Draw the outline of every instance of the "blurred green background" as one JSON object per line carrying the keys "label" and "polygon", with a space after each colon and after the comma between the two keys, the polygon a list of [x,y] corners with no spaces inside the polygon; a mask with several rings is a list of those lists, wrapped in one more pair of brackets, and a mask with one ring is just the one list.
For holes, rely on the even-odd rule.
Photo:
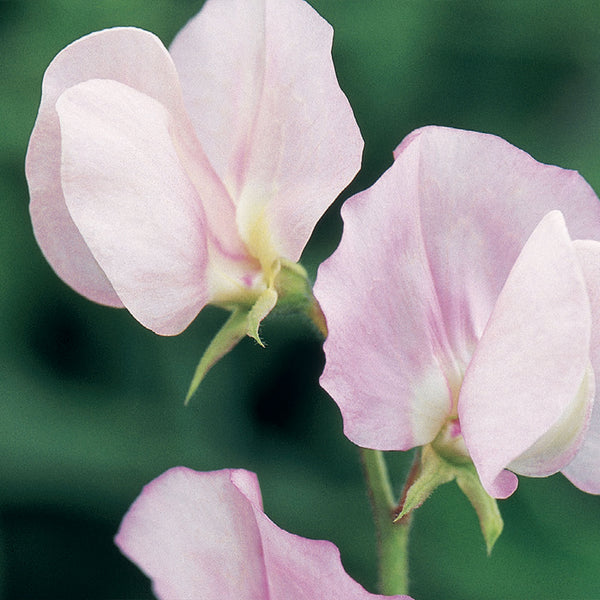
{"label": "blurred green background", "polygon": [[[144,484],[171,466],[182,464],[200,470],[241,466],[258,472],[267,513],[283,528],[307,537],[330,539],[340,547],[346,570],[372,591],[376,580],[374,534],[355,449],[343,437],[338,409],[317,384],[323,361],[318,339],[301,319],[270,318],[263,329],[266,351],[246,340],[213,370],[188,408],[182,401],[196,362],[226,314],[207,308],[182,336],[161,339],[143,328],[128,313],[93,305],[70,290],[56,277],[39,252],[31,232],[23,165],[27,142],[36,115],[43,72],[59,49],[90,31],[118,25],[135,25],[155,32],[166,44],[202,4],[200,0],[43,0],[0,3],[0,145],[0,599],[151,599],[148,580],[113,547],[112,538],[124,513]],[[312,4],[335,28],[334,56],[341,85],[349,97],[366,141],[364,169],[345,195],[366,188],[391,164],[391,151],[413,128],[432,123],[496,133],[543,161],[579,170],[596,190],[600,190],[600,11],[598,1],[494,1],[312,0]],[[416,514],[412,542],[412,594],[419,600],[600,599],[600,498],[581,493],[560,476],[540,480],[522,479],[515,495],[500,504],[506,527],[491,557],[487,557],[475,515],[454,484],[442,487]],[[335,248],[341,231],[338,200],[317,228],[303,259],[310,273]],[[392,456],[393,480],[400,487],[408,456]]]}

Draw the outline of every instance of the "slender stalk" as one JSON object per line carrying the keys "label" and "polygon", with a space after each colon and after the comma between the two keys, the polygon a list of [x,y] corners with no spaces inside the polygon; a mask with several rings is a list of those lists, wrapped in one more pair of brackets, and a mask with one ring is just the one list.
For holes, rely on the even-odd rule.
{"label": "slender stalk", "polygon": [[383,453],[379,451],[360,448],[361,457],[364,473],[372,508],[378,541],[379,575],[379,592],[386,595],[408,594],[408,543],[410,524],[410,515],[394,523],[397,512],[396,505]]}

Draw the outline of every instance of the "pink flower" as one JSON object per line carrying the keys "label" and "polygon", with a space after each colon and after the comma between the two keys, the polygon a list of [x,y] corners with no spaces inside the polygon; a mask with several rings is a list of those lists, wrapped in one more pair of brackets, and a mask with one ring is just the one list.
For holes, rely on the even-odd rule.
{"label": "pink flower", "polygon": [[517,488],[517,475],[546,476],[561,470],[581,490],[600,494],[600,410],[593,408],[596,375],[600,374],[600,241],[600,208],[599,200],[587,183],[575,172],[541,164],[496,136],[429,126],[410,134],[395,151],[395,162],[372,188],[351,198],[343,207],[344,231],[339,249],[319,269],[315,292],[327,319],[326,364],[321,383],[341,408],[347,437],[361,446],[383,450],[402,450],[430,444],[437,453],[458,461],[472,460],[487,493],[497,498],[507,497]]}
{"label": "pink flower", "polygon": [[[305,539],[281,530],[264,514],[259,486],[255,475],[245,470],[226,470],[202,473],[179,467],[166,472],[146,486],[125,516],[115,540],[121,551],[137,564],[152,580],[155,594],[163,600],[364,600],[385,598],[367,592],[343,571],[338,549],[331,542]],[[393,596],[393,598],[411,600],[406,596]]]}
{"label": "pink flower", "polygon": [[332,28],[303,0],[208,0],[200,13],[176,36],[169,53],[155,35],[135,28],[118,28],[93,33],[68,46],[52,61],[44,77],[41,105],[28,150],[26,168],[31,197],[31,214],[36,238],[50,264],[64,281],[91,300],[115,307],[125,306],[137,320],[160,335],[181,333],[207,302],[230,307],[259,303],[258,311],[266,314],[277,300],[274,283],[283,261],[297,262],[317,220],[359,169],[363,143],[350,107],[337,82],[331,58]]}

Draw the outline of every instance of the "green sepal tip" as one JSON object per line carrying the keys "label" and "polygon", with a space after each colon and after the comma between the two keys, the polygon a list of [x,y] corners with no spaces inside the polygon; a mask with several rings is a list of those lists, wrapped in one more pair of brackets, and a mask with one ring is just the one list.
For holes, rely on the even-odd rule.
{"label": "green sepal tip", "polygon": [[268,288],[260,295],[248,313],[246,321],[246,334],[257,342],[260,346],[265,347],[259,335],[259,327],[263,319],[270,313],[277,303],[278,295],[274,289]]}
{"label": "green sepal tip", "polygon": [[[203,354],[194,374],[184,402],[187,404],[196,391],[210,369],[238,343],[246,335],[252,338],[261,346],[265,346],[259,334],[260,324],[275,307],[285,310],[319,315],[314,306],[316,302],[313,296],[306,271],[300,264],[278,259],[271,267],[272,280],[262,292],[250,299],[246,296],[242,298],[216,304],[233,312],[213,339]],[[319,325],[318,320],[314,321]]]}
{"label": "green sepal tip", "polygon": [[233,311],[225,323],[215,336],[203,354],[199,363],[196,369],[186,396],[185,403],[186,405],[196,391],[209,370],[224,356],[247,334],[248,328],[248,320],[249,310],[240,308]]}
{"label": "green sepal tip", "polygon": [[485,490],[482,485],[474,465],[470,462],[449,460],[439,454],[430,444],[422,448],[421,460],[418,474],[409,486],[405,494],[403,503],[395,520],[398,521],[422,505],[436,488],[450,481],[455,480],[476,511],[489,556],[503,529],[503,521],[499,511],[496,499],[491,497]]}
{"label": "green sepal tip", "polygon": [[414,510],[420,507],[436,488],[444,484],[451,481],[456,477],[452,465],[444,459],[428,445],[423,447],[421,457],[419,473],[408,489],[405,495],[401,510],[395,520],[397,522]]}
{"label": "green sepal tip", "polygon": [[264,344],[259,335],[259,328],[262,321],[271,311],[277,303],[278,295],[274,289],[268,288],[260,295],[252,306],[241,306],[234,309],[228,319],[212,340],[202,356],[196,369],[186,396],[185,403],[186,405],[194,394],[210,369],[222,358],[235,347],[237,343],[247,335],[252,338],[264,348]]}
{"label": "green sepal tip", "polygon": [[470,501],[478,516],[482,533],[486,544],[488,556],[490,555],[495,544],[503,529],[503,520],[500,513],[496,499],[492,497],[484,490],[474,465],[470,464],[460,465],[457,469],[456,478],[457,484]]}

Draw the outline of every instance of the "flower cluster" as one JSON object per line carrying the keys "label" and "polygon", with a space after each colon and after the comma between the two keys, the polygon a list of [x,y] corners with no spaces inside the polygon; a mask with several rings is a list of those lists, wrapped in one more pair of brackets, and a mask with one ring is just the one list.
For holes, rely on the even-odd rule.
{"label": "flower cluster", "polygon": [[[64,49],[48,67],[26,164],[34,231],[42,251],[59,276],[74,289],[97,303],[126,308],[141,324],[164,336],[182,332],[208,302],[233,313],[202,359],[191,387],[193,392],[206,370],[247,333],[259,341],[258,325],[279,302],[308,303],[326,320],[326,365],[320,382],[340,407],[346,436],[359,447],[380,451],[423,448],[395,516],[400,520],[441,484],[455,478],[476,508],[490,549],[502,527],[495,499],[509,497],[517,488],[517,475],[539,477],[561,472],[583,491],[600,494],[600,411],[594,405],[600,368],[600,202],[585,180],[575,172],[543,164],[496,136],[440,127],[426,127],[410,134],[395,151],[393,164],[371,188],[350,198],[343,207],[344,231],[338,250],[320,267],[313,295],[298,259],[318,219],[359,170],[363,143],[349,103],[338,85],[331,57],[332,28],[304,0],[210,0],[177,36],[168,52],[153,34],[134,28],[117,28],[90,34]],[[158,598],[309,600],[384,598],[367,592],[344,572],[337,549],[328,542],[303,539],[279,529],[264,514],[256,476],[242,469],[200,473],[177,467],[148,484],[125,517],[115,542],[150,576]]]}
{"label": "flower cluster", "polygon": [[50,64],[44,78],[41,104],[27,153],[26,169],[31,199],[30,211],[37,241],[58,275],[77,291],[92,300],[112,306],[125,306],[140,323],[161,335],[181,333],[208,302],[232,309],[249,306],[258,322],[273,308],[278,298],[277,277],[287,263],[296,263],[318,219],[359,170],[363,143],[349,103],[338,85],[331,57],[332,29],[304,0],[210,0],[178,35],[168,52],[155,35],[135,28],[117,28],[93,33],[66,47]]}
{"label": "flower cluster", "polygon": [[577,173],[541,164],[496,136],[430,126],[410,134],[396,150],[394,164],[372,188],[348,200],[343,207],[344,231],[339,248],[320,268],[314,291],[326,315],[329,331],[325,346],[327,361],[321,382],[342,410],[346,435],[358,445],[383,450],[401,450],[428,445],[452,462],[473,461],[485,490],[495,498],[509,497],[518,485],[514,473],[542,477],[560,471],[586,492],[600,493],[600,413],[592,410],[595,397],[595,373],[600,374],[600,216],[600,202],[588,184]]}

